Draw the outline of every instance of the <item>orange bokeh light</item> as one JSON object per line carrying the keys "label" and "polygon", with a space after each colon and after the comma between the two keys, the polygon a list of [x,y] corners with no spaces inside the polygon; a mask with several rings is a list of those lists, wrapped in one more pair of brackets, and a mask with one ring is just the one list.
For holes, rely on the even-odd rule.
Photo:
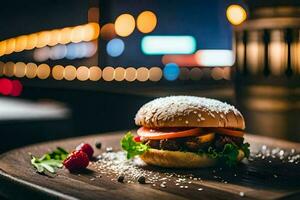
{"label": "orange bokeh light", "polygon": [[49,31],[41,31],[43,32],[39,32],[37,35],[37,42],[36,47],[39,48],[43,47],[49,44],[51,37],[51,35]]}
{"label": "orange bokeh light", "polygon": [[37,71],[37,77],[41,79],[45,79],[49,77],[50,73],[50,67],[46,64],[42,64],[38,66]]}
{"label": "orange bokeh light", "polygon": [[74,66],[70,65],[69,65],[65,67],[64,74],[64,78],[69,81],[71,81],[75,79],[76,77],[76,68]]}
{"label": "orange bokeh light", "polygon": [[15,38],[11,38],[11,39],[6,40],[6,49],[5,54],[11,54],[13,51],[14,53],[16,41]]}
{"label": "orange bokeh light", "polygon": [[81,42],[84,36],[84,27],[82,26],[77,26],[73,28],[71,32],[71,42],[76,43],[80,42],[80,40]]}
{"label": "orange bokeh light", "polygon": [[36,47],[37,41],[37,34],[36,33],[28,35],[27,40],[26,48],[25,49],[27,50],[31,50]]}
{"label": "orange bokeh light", "polygon": [[89,68],[90,74],[89,79],[92,81],[98,81],[101,77],[101,73],[102,73],[101,69],[97,66],[93,66]]}
{"label": "orange bokeh light", "polygon": [[115,24],[115,30],[116,34],[122,37],[124,37],[128,36],[134,31],[135,27],[135,20],[133,16],[129,14],[122,14],[116,19]]}
{"label": "orange bokeh light", "polygon": [[60,43],[62,44],[66,44],[70,42],[71,42],[71,37],[72,29],[68,27],[64,28],[61,30],[61,39]]}
{"label": "orange bokeh light", "polygon": [[110,40],[116,37],[117,36],[115,31],[115,27],[113,23],[108,23],[106,24],[101,28],[100,35],[102,39],[106,40]]}
{"label": "orange bokeh light", "polygon": [[14,75],[17,77],[21,78],[25,76],[26,72],[26,64],[22,62],[17,62],[15,65],[14,71]]}
{"label": "orange bokeh light", "polygon": [[6,52],[6,39],[5,41],[1,41],[0,44],[0,56],[4,55]]}
{"label": "orange bokeh light", "polygon": [[52,72],[52,77],[56,80],[62,80],[64,76],[64,67],[60,65],[57,65],[53,67]]}
{"label": "orange bokeh light", "polygon": [[77,79],[81,81],[85,81],[89,79],[90,72],[89,69],[85,66],[80,66],[77,70]]}
{"label": "orange bokeh light", "polygon": [[56,29],[54,31],[53,29],[50,33],[50,37],[51,35],[50,41],[48,45],[50,46],[54,46],[58,44],[61,40],[61,31]]}
{"label": "orange bokeh light", "polygon": [[247,15],[246,11],[242,6],[233,4],[229,6],[226,11],[226,15],[229,22],[234,25],[238,25],[245,21],[247,17]]}
{"label": "orange bokeh light", "polygon": [[32,79],[30,78],[35,78],[37,74],[37,65],[34,63],[28,63],[26,66],[26,77]]}
{"label": "orange bokeh light", "polygon": [[153,12],[149,11],[144,11],[138,16],[137,21],[137,27],[140,32],[144,33],[148,33],[152,32],[155,28],[157,24],[157,18],[155,14]]}
{"label": "orange bokeh light", "polygon": [[16,38],[15,52],[20,52],[24,50],[26,48],[27,44],[27,36],[25,35],[23,35]]}

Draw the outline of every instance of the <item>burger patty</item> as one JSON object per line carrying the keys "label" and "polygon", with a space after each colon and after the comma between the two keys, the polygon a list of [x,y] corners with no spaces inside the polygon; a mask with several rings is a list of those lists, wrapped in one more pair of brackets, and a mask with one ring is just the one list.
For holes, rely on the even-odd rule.
{"label": "burger patty", "polygon": [[186,151],[197,152],[200,150],[205,150],[209,147],[214,147],[218,150],[222,151],[225,145],[226,144],[231,143],[237,145],[237,146],[241,146],[242,145],[244,140],[243,138],[216,134],[214,139],[212,141],[204,143],[200,143],[199,138],[197,137],[188,137],[172,139],[152,140],[144,140],[143,143],[146,144],[152,148],[157,149],[175,151]]}

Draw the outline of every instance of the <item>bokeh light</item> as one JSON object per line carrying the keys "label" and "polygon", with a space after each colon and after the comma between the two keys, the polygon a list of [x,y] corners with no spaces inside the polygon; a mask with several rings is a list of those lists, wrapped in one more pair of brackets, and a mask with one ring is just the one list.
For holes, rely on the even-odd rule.
{"label": "bokeh light", "polygon": [[3,76],[4,74],[4,67],[5,63],[1,61],[0,62],[0,76]]}
{"label": "bokeh light", "polygon": [[28,50],[31,50],[36,47],[37,43],[37,35],[38,34],[34,33],[29,35],[28,34],[26,48],[24,49]]}
{"label": "bokeh light", "polygon": [[230,80],[231,78],[231,67],[226,67],[224,68],[223,69],[223,78],[227,80]]}
{"label": "bokeh light", "polygon": [[200,80],[203,75],[203,73],[201,69],[196,67],[194,69],[193,67],[190,71],[190,79],[194,81],[196,81]]}
{"label": "bokeh light", "polygon": [[11,54],[15,49],[16,40],[13,38],[9,39],[6,41],[6,49],[5,54]]}
{"label": "bokeh light", "polygon": [[50,67],[46,64],[40,64],[37,69],[37,77],[41,79],[45,79],[49,77],[50,73]]}
{"label": "bokeh light", "polygon": [[67,28],[63,28],[61,31],[61,39],[60,43],[62,44],[66,44],[70,42],[71,42],[71,38],[72,30],[70,27],[65,27]]}
{"label": "bokeh light", "polygon": [[76,73],[76,68],[74,66],[70,65],[69,65],[65,67],[64,74],[64,78],[69,81],[71,81],[75,79],[77,74]]}
{"label": "bokeh light", "polygon": [[83,26],[77,26],[73,28],[71,32],[71,42],[76,43],[80,42],[83,39],[84,35],[84,30]]}
{"label": "bokeh light", "polygon": [[21,78],[25,76],[26,72],[26,64],[22,62],[17,62],[15,65],[14,75],[17,77]]}
{"label": "bokeh light", "polygon": [[100,68],[96,66],[93,66],[89,68],[90,74],[89,79],[92,81],[96,81],[100,80],[102,72]]}
{"label": "bokeh light", "polygon": [[107,44],[106,48],[107,54],[113,57],[117,57],[121,55],[123,52],[125,48],[125,44],[124,43],[121,39],[117,38],[110,40]]}
{"label": "bokeh light", "polygon": [[198,50],[195,55],[197,60],[198,66],[208,66],[212,67],[219,66],[232,66],[234,63],[234,54],[232,50],[218,49],[210,49],[208,50]]}
{"label": "bokeh light", "polygon": [[154,55],[175,54],[193,54],[196,49],[197,43],[196,45],[196,40],[193,36],[181,35],[176,36],[174,35],[149,35],[143,37],[141,43],[142,52],[147,55]]}
{"label": "bokeh light", "polygon": [[52,77],[56,80],[62,80],[64,76],[64,67],[60,65],[57,65],[53,67],[52,70]]}
{"label": "bokeh light", "polygon": [[166,64],[163,70],[163,74],[166,80],[173,81],[177,79],[180,73],[180,70],[177,64],[173,63],[169,63],[167,64]]}
{"label": "bokeh light", "polygon": [[6,52],[6,41],[1,41],[0,44],[0,56],[4,55]]}
{"label": "bokeh light", "polygon": [[238,25],[245,21],[247,17],[247,15],[246,11],[242,6],[234,4],[229,6],[226,11],[226,15],[229,22],[234,25]]}
{"label": "bokeh light", "polygon": [[161,68],[157,67],[152,67],[151,69],[150,67],[149,74],[149,80],[152,81],[156,81],[154,82],[161,80],[163,74]]}
{"label": "bokeh light", "polygon": [[130,82],[134,81],[135,79],[136,81],[137,72],[135,68],[131,67],[127,68],[126,67],[125,74],[125,80],[129,81]]}
{"label": "bokeh light", "polygon": [[110,40],[116,37],[117,36],[115,31],[115,27],[113,23],[108,23],[103,26],[102,27],[100,33],[100,37],[104,40]]}
{"label": "bokeh light", "polygon": [[90,7],[88,10],[88,21],[91,22],[98,22],[99,20],[99,7]]}
{"label": "bokeh light", "polygon": [[55,60],[64,59],[62,58],[66,57],[67,52],[67,48],[66,45],[57,45],[53,47],[52,47],[50,52],[49,57],[51,60]]}
{"label": "bokeh light", "polygon": [[181,67],[180,69],[180,73],[179,78],[181,80],[189,80],[190,76],[190,70],[189,69],[185,67]]}
{"label": "bokeh light", "polygon": [[89,41],[96,40],[99,36],[100,27],[98,23],[90,23],[86,24],[73,27],[68,27],[61,29],[55,29],[47,31],[43,31],[27,35],[23,35],[13,38],[8,39],[0,42],[0,56],[7,54],[10,54],[14,52],[20,52],[24,50],[31,50],[35,48],[42,48],[48,46],[54,46],[58,44],[66,44],[71,42],[78,43],[84,41]]}
{"label": "bokeh light", "polygon": [[137,75],[136,79],[139,81],[143,82],[148,80],[149,76],[149,70],[145,67],[141,67],[137,69]]}
{"label": "bokeh light", "polygon": [[80,66],[77,70],[77,79],[81,81],[85,81],[89,79],[89,73],[90,73],[89,69],[85,66]]}
{"label": "bokeh light", "polygon": [[137,27],[140,32],[144,33],[148,33],[152,32],[155,28],[157,24],[157,18],[155,14],[153,12],[149,11],[145,11],[140,14],[139,15],[137,19]]}
{"label": "bokeh light", "polygon": [[12,96],[20,96],[21,92],[22,94],[23,86],[19,80],[13,80],[11,81],[13,88],[12,86],[12,90],[10,94]]}
{"label": "bokeh light", "polygon": [[89,41],[97,39],[99,37],[100,27],[98,23],[91,23],[81,26],[83,30],[83,35],[81,39],[83,41]]}
{"label": "bokeh light", "polygon": [[37,65],[34,63],[27,63],[26,68],[26,77],[30,79],[35,78],[37,74]]}
{"label": "bokeh light", "polygon": [[168,55],[163,55],[162,60],[162,62],[164,65],[168,63],[175,63],[179,66],[187,67],[191,67],[198,66],[197,58],[196,54],[192,54],[176,55],[172,55],[166,54]]}
{"label": "bokeh light", "polygon": [[134,31],[135,27],[135,20],[133,16],[129,14],[122,14],[116,19],[115,24],[115,30],[116,34],[122,37],[124,37],[128,36]]}
{"label": "bokeh light", "polygon": [[11,94],[12,90],[13,90],[13,86],[12,81],[6,78],[1,78],[0,81],[0,94],[7,95]]}
{"label": "bokeh light", "polygon": [[27,36],[25,35],[21,35],[23,36],[20,36],[16,38],[16,43],[15,52],[20,52],[22,51],[26,48],[27,44]]}
{"label": "bokeh light", "polygon": [[50,43],[51,36],[49,31],[41,31],[43,32],[39,32],[37,35],[37,42],[36,47],[39,48],[44,47]]}
{"label": "bokeh light", "polygon": [[12,62],[7,62],[6,64],[5,62],[4,69],[4,74],[9,77],[12,77],[14,74],[14,70],[15,64]]}
{"label": "bokeh light", "polygon": [[115,74],[114,79],[117,81],[123,81],[125,77],[125,69],[122,67],[117,67],[115,70]]}
{"label": "bokeh light", "polygon": [[211,77],[215,80],[221,80],[223,77],[223,69],[219,67],[216,67],[212,69],[211,72]]}
{"label": "bokeh light", "polygon": [[46,47],[35,49],[33,53],[33,57],[35,61],[41,62],[45,61],[49,59],[50,51],[50,49],[47,45]]}
{"label": "bokeh light", "polygon": [[103,70],[102,76],[105,81],[112,81],[114,78],[114,68],[112,67],[105,67]]}
{"label": "bokeh light", "polygon": [[79,55],[81,50],[80,46],[74,43],[70,43],[72,44],[67,45],[67,49],[66,58],[71,60],[74,59],[79,58]]}
{"label": "bokeh light", "polygon": [[56,29],[54,31],[53,29],[50,33],[50,37],[51,36],[50,40],[48,44],[49,46],[53,46],[58,44],[61,40],[61,31]]}

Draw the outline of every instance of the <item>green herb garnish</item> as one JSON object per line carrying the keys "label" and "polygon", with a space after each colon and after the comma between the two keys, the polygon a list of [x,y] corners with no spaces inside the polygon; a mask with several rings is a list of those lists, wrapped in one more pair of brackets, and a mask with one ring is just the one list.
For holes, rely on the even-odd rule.
{"label": "green herb garnish", "polygon": [[[246,158],[248,158],[250,153],[249,146],[250,146],[249,143],[245,143],[240,147],[237,146],[237,145],[230,143],[226,144],[225,143],[223,150],[218,152],[217,150],[212,147],[209,147],[207,153],[207,154],[209,157],[223,161],[227,165],[231,167],[232,166],[236,165],[238,162],[239,149],[240,151],[241,149],[244,153]],[[203,155],[203,152],[199,153],[201,154],[202,153]]]}
{"label": "green herb garnish", "polygon": [[60,147],[57,147],[55,150],[49,153],[45,154],[41,157],[39,158],[32,155],[31,163],[37,170],[37,172],[44,174],[45,174],[48,172],[54,174],[58,168],[62,168],[63,164],[62,165],[63,160],[65,160],[68,155],[68,152],[64,149]]}
{"label": "green herb garnish", "polygon": [[121,146],[123,150],[127,151],[127,159],[132,158],[137,155],[140,155],[146,152],[146,151],[151,148],[149,146],[144,144],[140,142],[136,142],[134,141],[134,137],[132,133],[130,132],[129,132],[122,138],[121,142]]}
{"label": "green herb garnish", "polygon": [[245,143],[243,144],[242,144],[240,148],[241,148],[241,149],[244,153],[246,158],[249,158],[250,154],[250,148],[249,150],[250,144],[249,143]]}

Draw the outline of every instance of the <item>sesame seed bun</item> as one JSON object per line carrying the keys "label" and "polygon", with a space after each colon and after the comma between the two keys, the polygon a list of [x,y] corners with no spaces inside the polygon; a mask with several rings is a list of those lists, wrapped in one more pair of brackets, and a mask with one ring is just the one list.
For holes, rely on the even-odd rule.
{"label": "sesame seed bun", "polygon": [[[206,154],[200,155],[190,152],[171,151],[165,150],[149,149],[148,151],[141,155],[140,156],[141,159],[146,163],[150,165],[152,165],[169,168],[198,168],[214,166],[216,164],[216,160],[208,157]],[[239,150],[238,159],[238,161],[240,161],[244,158],[244,154],[243,151]]]}
{"label": "sesame seed bun", "polygon": [[158,98],[153,100],[142,106],[139,110],[136,115],[135,120],[136,125],[151,128],[174,127],[217,127],[238,129],[245,130],[245,124],[244,119],[241,113],[233,106],[214,99],[205,98],[201,97],[187,96],[170,96],[168,97]]}

